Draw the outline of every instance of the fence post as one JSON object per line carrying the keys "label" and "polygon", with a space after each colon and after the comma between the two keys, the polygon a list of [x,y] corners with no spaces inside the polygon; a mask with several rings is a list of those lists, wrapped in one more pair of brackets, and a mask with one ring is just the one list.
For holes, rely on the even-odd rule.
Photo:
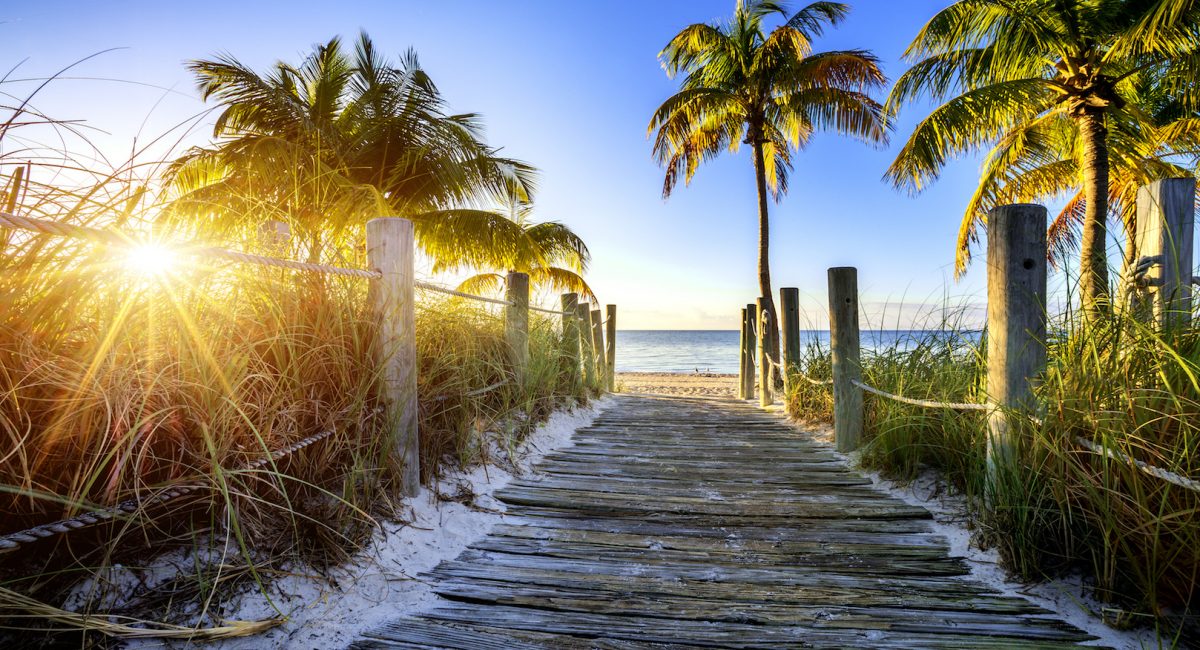
{"label": "fence post", "polygon": [[759,335],[759,346],[760,388],[759,392],[760,406],[766,407],[773,404],[773,380],[774,374],[770,362],[772,339],[771,333],[773,325],[770,321],[770,312],[766,309],[767,303],[765,298],[757,298],[756,303],[756,312]]}
{"label": "fence post", "polygon": [[368,299],[378,326],[377,348],[383,359],[383,402],[386,410],[393,454],[401,466],[400,485],[402,496],[415,496],[420,488],[416,352],[414,306],[414,238],[412,222],[405,219],[388,217],[372,219],[366,225],[368,266],[381,273],[381,277],[371,282]]}
{"label": "fence post", "polygon": [[987,227],[987,351],[988,435],[987,464],[989,484],[995,485],[998,466],[1011,466],[1015,452],[1014,426],[1008,419],[1013,412],[1031,412],[1034,407],[1033,385],[1046,366],[1046,297],[1047,275],[1046,251],[1047,210],[1041,205],[1020,204],[997,207],[989,212]]}
{"label": "fence post", "polygon": [[862,374],[860,351],[859,310],[857,284],[857,270],[853,267],[837,267],[828,269],[828,295],[830,314],[830,331],[832,362],[835,438],[838,452],[852,452],[859,446],[863,431],[864,421],[863,391],[852,382],[861,382]]}
{"label": "fence post", "polygon": [[757,347],[756,340],[756,327],[757,307],[753,304],[747,304],[746,308],[742,310],[745,335],[742,342],[742,385],[743,399],[750,400],[754,398],[755,374],[755,356]]}
{"label": "fence post", "polygon": [[579,334],[580,356],[584,383],[589,391],[595,384],[595,369],[590,322],[590,308],[588,303],[579,303],[576,307],[576,317]]}
{"label": "fence post", "polygon": [[746,312],[744,308],[740,308],[739,313],[740,318],[739,323],[738,367],[737,399],[741,400],[745,398],[745,373],[746,365],[745,361],[746,327]]}
{"label": "fence post", "polygon": [[1148,287],[1153,314],[1160,326],[1185,325],[1190,323],[1193,268],[1193,240],[1196,188],[1196,180],[1191,178],[1174,178],[1156,181],[1140,188],[1136,199],[1136,234],[1139,261],[1157,259],[1157,263],[1151,266],[1159,271],[1155,276],[1147,276],[1152,285]]}
{"label": "fence post", "polygon": [[581,380],[580,365],[580,340],[577,315],[578,297],[577,293],[566,293],[561,295],[561,307],[562,313],[561,320],[562,370],[569,376],[571,385],[575,387],[579,386]]}
{"label": "fence post", "polygon": [[528,338],[529,316],[529,274],[518,272],[508,272],[506,279],[506,300],[509,304],[505,309],[505,332],[510,351],[510,360],[512,364],[516,381],[519,386],[524,386],[529,356]]}
{"label": "fence post", "polygon": [[799,372],[801,348],[799,322],[799,288],[780,288],[780,309],[782,325],[782,363],[785,395],[791,392],[795,373]]}
{"label": "fence post", "polygon": [[606,325],[607,332],[606,345],[606,364],[608,371],[607,380],[607,389],[610,393],[615,391],[616,340],[617,305],[609,303],[606,307],[607,318]]}
{"label": "fence post", "polygon": [[607,374],[605,349],[603,333],[602,313],[597,304],[597,308],[590,311],[591,338],[593,351],[593,355],[595,362],[595,378],[598,384],[602,387],[607,387]]}
{"label": "fence post", "polygon": [[260,246],[272,255],[281,255],[286,252],[287,244],[291,237],[291,230],[288,223],[278,220],[268,220],[259,225],[258,232]]}

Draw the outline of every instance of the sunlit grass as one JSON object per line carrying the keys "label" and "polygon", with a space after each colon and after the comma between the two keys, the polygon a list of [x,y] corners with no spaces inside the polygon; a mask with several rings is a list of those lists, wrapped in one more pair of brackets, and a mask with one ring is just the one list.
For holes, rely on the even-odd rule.
{"label": "sunlit grass", "polygon": [[[1050,365],[1037,390],[1040,403],[1048,405],[1042,425],[1028,424],[1021,433],[1020,464],[1002,481],[994,502],[984,500],[985,460],[985,421],[982,413],[915,407],[867,395],[863,465],[904,481],[931,469],[941,473],[951,487],[966,496],[980,541],[998,548],[1007,568],[1023,579],[1034,580],[1076,569],[1093,578],[1097,595],[1124,607],[1143,623],[1170,614],[1190,614],[1200,587],[1200,495],[1144,473],[1125,463],[1087,452],[1074,441],[1078,435],[1184,476],[1200,476],[1200,335],[1194,330],[1157,331],[1153,326],[1121,315],[1083,329],[1069,314],[1051,324]],[[953,402],[982,402],[986,370],[985,343],[952,319],[930,324],[951,333],[925,336],[909,347],[889,346],[863,354],[864,382],[884,390],[913,397]],[[804,417],[830,417],[830,390],[800,381],[788,397],[789,412]],[[802,368],[816,377],[829,377],[827,349],[809,349]]]}

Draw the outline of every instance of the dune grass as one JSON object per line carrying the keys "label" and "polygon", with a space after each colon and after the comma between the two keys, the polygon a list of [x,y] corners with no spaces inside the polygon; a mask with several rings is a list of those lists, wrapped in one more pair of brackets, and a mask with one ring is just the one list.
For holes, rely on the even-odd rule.
{"label": "dune grass", "polygon": [[[1077,570],[1091,577],[1097,597],[1120,605],[1115,624],[1155,624],[1166,617],[1191,619],[1200,578],[1200,494],[1148,475],[1128,463],[1084,450],[1075,439],[1082,437],[1164,469],[1189,477],[1200,476],[1200,335],[1193,329],[1159,330],[1127,315],[1118,315],[1084,328],[1068,314],[1052,325],[1048,368],[1037,390],[1038,402],[1046,406],[1042,423],[1027,423],[1020,432],[1019,462],[1011,473],[1002,477],[994,499],[985,499],[986,429],[984,413],[915,407],[867,394],[862,465],[899,480],[912,480],[924,471],[935,470],[954,489],[965,495],[980,542],[997,547],[1006,567],[1023,580],[1036,580]],[[985,337],[952,323],[941,323],[912,340],[862,352],[865,383],[904,396],[952,402],[983,402],[987,362]],[[788,411],[799,418],[830,418],[832,404],[829,388],[798,380],[787,397]],[[829,378],[829,350],[812,347],[805,352],[801,371],[817,378]]]}

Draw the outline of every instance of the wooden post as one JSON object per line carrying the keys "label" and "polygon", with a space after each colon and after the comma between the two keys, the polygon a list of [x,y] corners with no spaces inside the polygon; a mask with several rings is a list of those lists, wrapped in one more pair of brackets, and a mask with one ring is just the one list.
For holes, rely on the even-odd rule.
{"label": "wooden post", "polygon": [[606,307],[607,318],[606,325],[607,334],[606,343],[606,366],[608,371],[607,378],[607,389],[610,393],[615,391],[615,383],[616,343],[617,331],[616,327],[617,317],[617,305],[609,303]]}
{"label": "wooden post", "polygon": [[742,311],[743,317],[743,326],[745,333],[742,343],[742,387],[743,399],[750,400],[754,397],[755,376],[756,330],[755,322],[757,315],[757,306],[749,303]]}
{"label": "wooden post", "polygon": [[288,223],[277,220],[269,220],[261,223],[258,229],[259,242],[263,249],[272,255],[280,255],[287,251],[287,244],[291,237],[291,230]]}
{"label": "wooden post", "polygon": [[510,361],[512,365],[515,378],[519,386],[524,386],[528,363],[529,353],[528,339],[529,315],[529,277],[527,273],[509,272],[506,278],[506,301],[510,303],[505,309],[505,332],[510,351]]}
{"label": "wooden post", "polygon": [[370,220],[366,226],[368,267],[381,272],[381,277],[370,282],[369,301],[378,326],[378,350],[383,359],[382,399],[387,417],[391,447],[396,461],[401,465],[400,488],[403,496],[416,496],[420,487],[416,352],[414,306],[414,245],[413,224],[409,220],[389,217]]}
{"label": "wooden post", "polygon": [[760,387],[759,392],[760,406],[766,407],[773,404],[773,378],[775,374],[770,363],[771,346],[772,340],[771,332],[770,313],[766,308],[766,298],[757,298],[756,303],[756,312],[759,336],[759,349]]}
{"label": "wooden post", "polygon": [[607,387],[607,374],[605,350],[603,335],[603,321],[601,309],[597,308],[590,311],[591,338],[595,367],[595,378],[600,387]]}
{"label": "wooden post", "polygon": [[747,348],[747,312],[745,308],[740,308],[739,354],[739,359],[738,368],[739,376],[737,394],[737,399],[742,400],[747,399],[746,392]]}
{"label": "wooden post", "polygon": [[863,391],[852,382],[861,382],[862,374],[860,353],[859,312],[857,285],[857,270],[853,267],[836,267],[828,269],[828,296],[830,312],[830,332],[832,361],[835,439],[838,451],[845,453],[853,451],[859,446],[863,432],[864,420]]}
{"label": "wooden post", "polygon": [[1047,212],[1041,205],[1021,204],[996,207],[989,212],[987,227],[987,327],[987,390],[989,402],[987,463],[989,480],[994,485],[997,467],[1010,465],[1014,457],[1016,445],[1010,415],[1031,412],[1035,408],[1033,389],[1046,364],[1046,293],[1047,281],[1046,246]]}
{"label": "wooden post", "polygon": [[561,307],[562,311],[561,324],[562,337],[561,341],[562,349],[561,353],[562,369],[568,376],[572,387],[578,387],[581,381],[580,362],[580,339],[577,313],[578,297],[576,293],[561,294]]}
{"label": "wooden post", "polygon": [[785,394],[789,394],[793,388],[792,384],[796,379],[793,375],[799,371],[801,349],[799,321],[799,288],[780,288],[780,309],[782,325],[782,356],[783,374]]}
{"label": "wooden post", "polygon": [[1137,195],[1136,235],[1138,254],[1141,260],[1157,260],[1147,275],[1149,299],[1153,315],[1161,326],[1186,325],[1191,322],[1193,262],[1193,242],[1196,187],[1195,178],[1173,178],[1156,181],[1140,188]]}
{"label": "wooden post", "polygon": [[595,374],[594,351],[592,345],[592,341],[590,321],[590,308],[588,303],[579,303],[576,308],[576,317],[578,324],[581,366],[582,366],[584,384],[589,391],[595,386]]}

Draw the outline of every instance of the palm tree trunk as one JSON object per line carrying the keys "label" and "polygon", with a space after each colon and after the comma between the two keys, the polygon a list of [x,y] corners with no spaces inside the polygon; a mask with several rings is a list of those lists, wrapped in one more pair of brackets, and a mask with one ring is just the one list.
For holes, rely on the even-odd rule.
{"label": "palm tree trunk", "polygon": [[[752,143],[756,178],[758,201],[759,242],[757,263],[760,295],[764,300],[764,306],[768,315],[769,329],[761,340],[773,362],[779,364],[780,357],[778,323],[771,284],[769,264],[769,219],[766,174],[761,141],[756,140]],[[768,373],[764,368],[762,374],[764,382],[768,376],[776,384],[783,380],[777,368]]]}
{"label": "palm tree trunk", "polygon": [[1106,253],[1106,230],[1108,206],[1109,164],[1106,140],[1107,132],[1103,111],[1085,109],[1075,118],[1082,139],[1083,155],[1082,179],[1086,205],[1081,244],[1081,253],[1080,289],[1083,315],[1088,319],[1101,314],[1108,308],[1108,269]]}

